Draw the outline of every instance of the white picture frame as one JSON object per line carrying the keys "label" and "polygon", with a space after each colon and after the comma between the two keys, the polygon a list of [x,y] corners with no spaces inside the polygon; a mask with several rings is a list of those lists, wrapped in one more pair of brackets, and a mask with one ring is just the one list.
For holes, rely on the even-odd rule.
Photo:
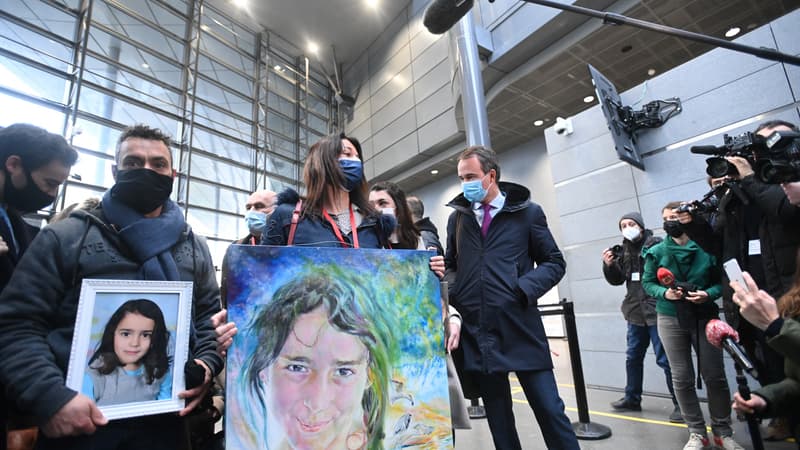
{"label": "white picture frame", "polygon": [[[185,400],[178,397],[179,392],[185,390],[184,367],[188,357],[192,301],[192,282],[88,279],[84,279],[82,284],[66,381],[66,386],[93,399],[108,420],[159,414],[178,411],[184,408]],[[169,369],[157,386],[161,389],[156,395],[163,398],[139,400],[133,399],[115,400],[111,394],[98,398],[93,394],[98,388],[98,380],[105,376],[115,376],[115,380],[122,380],[125,375],[119,375],[120,366],[111,375],[100,375],[96,368],[89,369],[90,360],[99,353],[104,334],[111,333],[112,340],[119,330],[108,324],[112,316],[118,310],[123,317],[129,314],[123,304],[131,305],[135,299],[144,299],[156,304],[161,311],[167,332],[166,350],[169,360]],[[139,395],[137,390],[124,390],[124,395],[131,397],[133,392]],[[140,373],[148,366],[140,362]],[[125,372],[132,377],[139,376],[135,372]],[[102,381],[105,390],[110,382]],[[157,342],[156,337],[151,337],[152,342]],[[153,386],[154,380],[146,386]],[[162,385],[171,381],[171,385]]]}

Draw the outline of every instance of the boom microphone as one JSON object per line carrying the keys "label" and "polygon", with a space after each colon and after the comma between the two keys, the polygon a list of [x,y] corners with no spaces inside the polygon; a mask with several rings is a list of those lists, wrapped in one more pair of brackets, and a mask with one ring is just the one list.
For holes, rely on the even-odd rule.
{"label": "boom microphone", "polygon": [[[692,146],[689,151],[694,154],[699,154],[708,155],[719,156],[721,152],[719,147],[711,145],[702,145],[698,146]],[[724,147],[723,150],[724,152]]]}
{"label": "boom microphone", "polygon": [[443,34],[451,28],[463,17],[467,14],[472,7],[474,0],[433,0],[424,13],[423,24],[432,34]]}
{"label": "boom microphone", "polygon": [[737,331],[733,329],[730,325],[717,319],[711,319],[706,326],[706,339],[713,345],[718,348],[724,348],[734,360],[739,367],[746,371],[755,378],[759,377],[757,371],[746,355],[745,351],[738,343],[739,337]]}

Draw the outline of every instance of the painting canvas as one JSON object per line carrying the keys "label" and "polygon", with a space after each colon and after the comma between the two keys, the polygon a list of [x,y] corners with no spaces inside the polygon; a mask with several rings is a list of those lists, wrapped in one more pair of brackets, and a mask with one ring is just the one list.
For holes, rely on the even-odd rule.
{"label": "painting canvas", "polygon": [[183,408],[185,401],[177,396],[185,388],[183,370],[188,354],[192,282],[181,282],[83,279],[67,376],[66,385],[94,400],[108,420],[177,411]]}
{"label": "painting canvas", "polygon": [[230,246],[225,271],[229,317],[240,329],[227,355],[226,448],[247,449],[453,449],[444,345],[441,298],[438,280],[428,267],[432,252],[418,251],[252,246]]}

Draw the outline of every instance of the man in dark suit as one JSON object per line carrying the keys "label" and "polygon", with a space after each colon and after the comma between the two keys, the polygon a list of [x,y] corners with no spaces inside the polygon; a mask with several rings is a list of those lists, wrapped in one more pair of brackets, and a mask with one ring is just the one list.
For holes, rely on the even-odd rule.
{"label": "man in dark suit", "polygon": [[515,426],[508,372],[514,372],[538,421],[548,448],[579,449],[578,443],[557,390],[549,348],[537,304],[538,299],[554,286],[564,276],[566,263],[549,230],[541,206],[531,202],[529,190],[519,184],[500,182],[500,169],[494,151],[483,146],[468,147],[459,157],[458,170],[463,192],[447,205],[456,210],[449,217],[445,260],[450,286],[450,300],[462,315],[461,344],[464,356],[464,369],[476,376],[495,447],[504,450],[518,450],[522,448]]}

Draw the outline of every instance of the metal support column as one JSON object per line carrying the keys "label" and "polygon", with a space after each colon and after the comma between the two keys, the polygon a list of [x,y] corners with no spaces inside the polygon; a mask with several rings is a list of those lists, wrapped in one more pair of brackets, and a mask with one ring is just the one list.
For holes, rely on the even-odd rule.
{"label": "metal support column", "polygon": [[466,133],[467,146],[480,145],[490,147],[491,145],[486,107],[479,55],[472,13],[468,13],[458,22],[457,26],[451,30],[456,43],[458,63],[458,67],[461,75],[461,94]]}

